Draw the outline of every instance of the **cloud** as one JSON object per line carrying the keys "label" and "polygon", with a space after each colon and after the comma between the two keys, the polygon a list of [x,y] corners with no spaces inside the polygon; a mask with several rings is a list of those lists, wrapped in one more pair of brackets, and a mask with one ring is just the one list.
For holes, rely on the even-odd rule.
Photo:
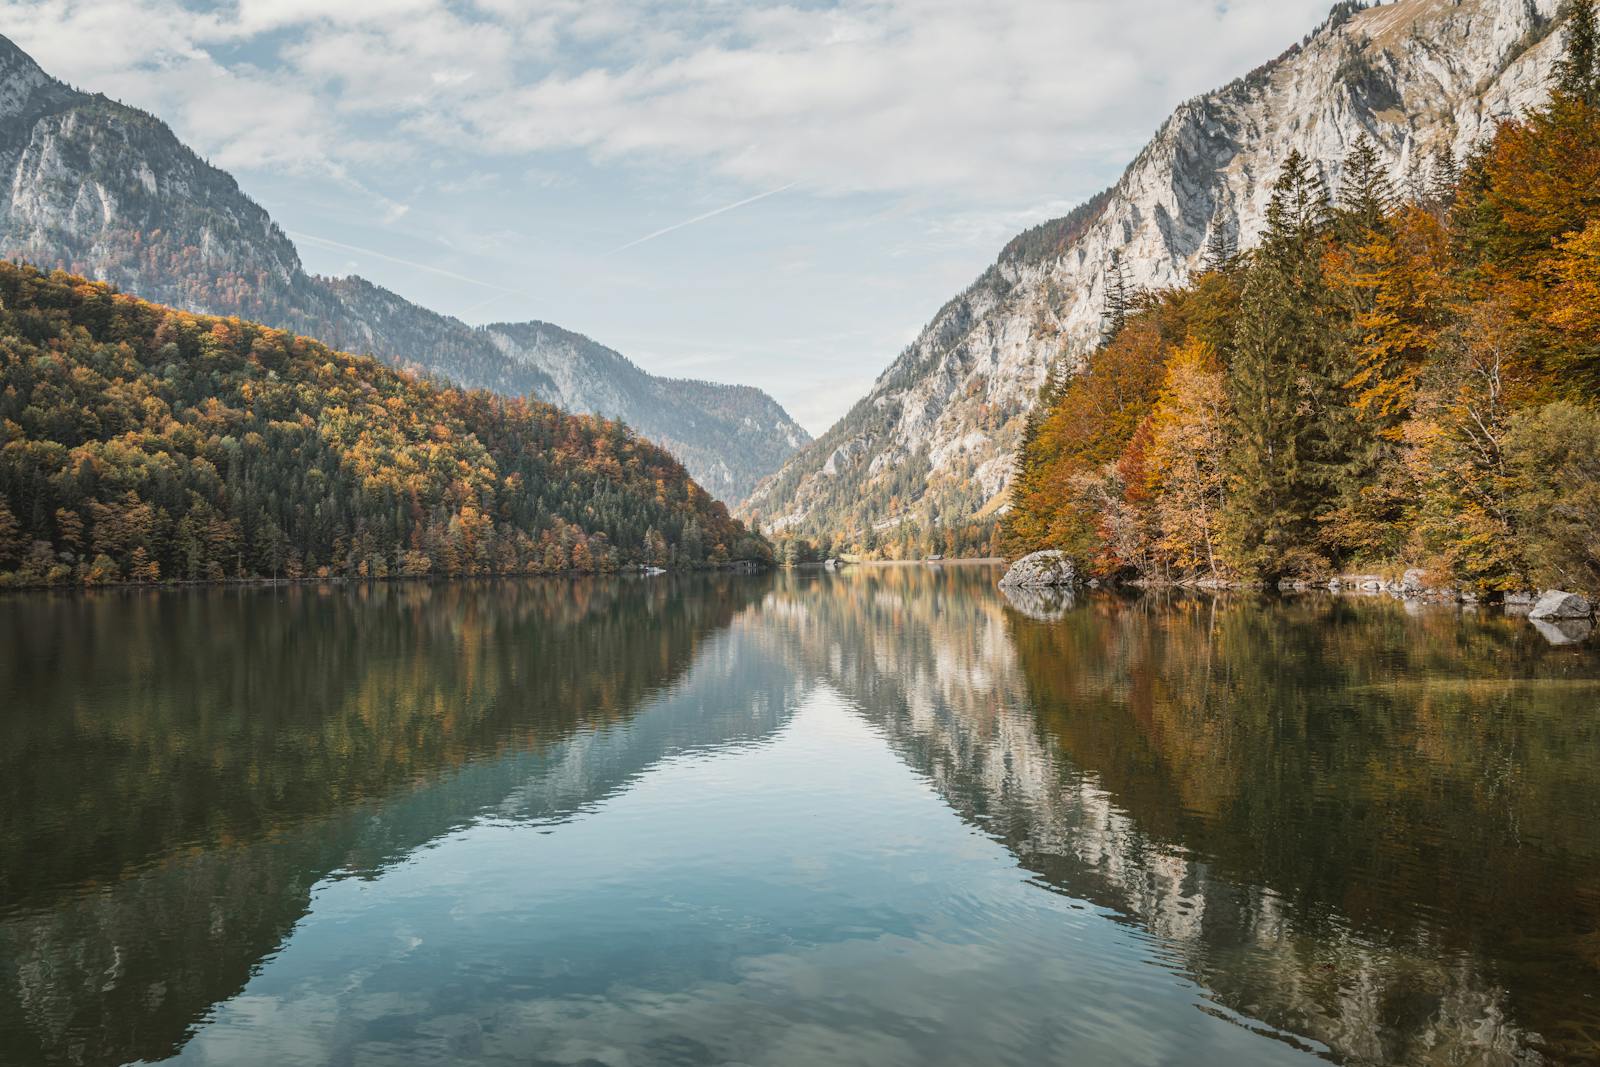
{"label": "cloud", "polygon": [[226,165],[297,168],[410,158],[444,148],[495,156],[580,150],[601,161],[685,162],[756,188],[793,180],[821,193],[930,191],[1045,198],[1063,170],[1125,155],[1146,138],[1151,107],[1208,88],[1272,55],[1314,22],[1327,0],[1238,0],[1224,6],[1155,0],[1023,0],[981,5],[962,0],[877,0],[823,7],[699,0],[668,6],[649,0],[553,0],[535,5],[496,0],[462,4],[436,0],[239,0],[221,5],[179,0],[0,0],[0,27],[56,72],[171,117],[182,135]]}

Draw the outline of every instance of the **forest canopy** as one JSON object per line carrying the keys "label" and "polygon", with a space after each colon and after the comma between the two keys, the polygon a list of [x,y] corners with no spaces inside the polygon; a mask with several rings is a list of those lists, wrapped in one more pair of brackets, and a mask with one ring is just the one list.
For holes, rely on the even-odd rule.
{"label": "forest canopy", "polygon": [[77,277],[0,263],[0,582],[25,585],[317,577],[455,576],[609,571],[632,565],[688,567],[742,560],[771,561],[771,549],[694,483],[675,459],[616,422],[565,413],[544,403],[446,387],[300,337],[236,319],[195,315],[143,302]]}

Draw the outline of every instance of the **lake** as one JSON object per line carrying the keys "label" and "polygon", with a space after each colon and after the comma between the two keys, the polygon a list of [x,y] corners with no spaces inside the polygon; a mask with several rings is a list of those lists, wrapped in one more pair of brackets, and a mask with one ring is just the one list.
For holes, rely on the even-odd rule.
{"label": "lake", "polygon": [[1600,1061],[1600,652],[1594,639],[1555,645],[1525,620],[1372,600],[1090,596],[1009,602],[986,566],[913,566],[755,576],[114,592],[0,597],[0,1063],[11,1064],[762,1064],[1508,1064]]}

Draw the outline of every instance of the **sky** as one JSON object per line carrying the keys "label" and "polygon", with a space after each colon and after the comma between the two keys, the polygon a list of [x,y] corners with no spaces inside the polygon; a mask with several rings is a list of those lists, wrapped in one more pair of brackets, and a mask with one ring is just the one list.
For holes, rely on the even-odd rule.
{"label": "sky", "polygon": [[475,324],[540,319],[591,336],[658,374],[754,385],[769,391],[815,435],[838,419],[948,299],[976,278],[1016,232],[1065,212],[1113,182],[1175,105],[1269,60],[1321,22],[1332,0],[744,0],[0,0],[0,29],[58,78],[155,113],[200,154],[232,173],[293,237],[309,270],[334,275],[357,273],[418,303]]}

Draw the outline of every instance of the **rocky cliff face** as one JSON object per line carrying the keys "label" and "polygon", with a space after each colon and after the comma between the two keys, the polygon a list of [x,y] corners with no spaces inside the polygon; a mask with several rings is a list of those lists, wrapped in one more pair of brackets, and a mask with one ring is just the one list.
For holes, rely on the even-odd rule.
{"label": "rocky cliff face", "polygon": [[1556,0],[1400,0],[1363,11],[1344,5],[1306,40],[1245,78],[1179,106],[1114,187],[1070,215],[1020,235],[969,289],[948,303],[845,418],[756,492],[742,510],[771,530],[861,534],[868,525],[883,531],[904,522],[956,524],[1001,508],[1024,417],[1052,359],[1081,362],[1101,336],[1106,265],[1118,250],[1129,282],[1150,289],[1182,283],[1199,263],[1213,226],[1220,226],[1247,248],[1262,230],[1270,188],[1283,159],[1296,148],[1318,163],[1336,188],[1343,159],[1360,133],[1371,135],[1385,153],[1398,183],[1442,146],[1461,156],[1503,119],[1540,101],[1559,47]]}
{"label": "rocky cliff face", "polygon": [[145,299],[209,314],[235,315],[317,337],[339,348],[375,355],[387,362],[509,395],[532,395],[574,411],[622,419],[642,435],[669,448],[712,495],[736,503],[810,437],[771,397],[758,390],[652,377],[609,349],[539,322],[482,330],[428,310],[360,278],[329,279],[306,273],[294,245],[266,211],[247,197],[232,177],[204,162],[156,118],[97,95],[84,94],[51,78],[10,41],[0,38],[0,255],[102,279]]}

